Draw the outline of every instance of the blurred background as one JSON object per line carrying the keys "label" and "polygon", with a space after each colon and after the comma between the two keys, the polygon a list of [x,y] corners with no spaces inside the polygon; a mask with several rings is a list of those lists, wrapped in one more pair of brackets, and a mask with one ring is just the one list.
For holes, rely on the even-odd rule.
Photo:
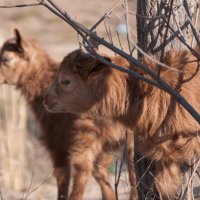
{"label": "blurred background", "polygon": [[[56,198],[56,186],[54,178],[52,174],[52,168],[48,153],[44,147],[40,142],[40,131],[35,120],[24,99],[16,89],[10,86],[0,86],[0,179],[0,196],[4,200],[30,199],[33,200],[52,200]],[[45,8],[37,5],[37,7],[14,8],[8,9],[0,9],[0,47],[6,39],[13,37],[13,28],[18,28],[24,37],[36,38],[53,59],[60,60],[69,52],[79,47],[77,34],[73,29]],[[88,28],[92,27],[104,13],[112,7],[114,0],[75,0],[71,1],[67,0],[60,0],[55,2],[57,3],[70,14],[70,16]],[[106,29],[112,33],[111,39],[116,46],[121,47],[125,50],[127,49],[127,40],[124,10],[120,2],[113,11],[111,17],[106,19],[105,23],[102,23],[97,29],[97,34],[109,41],[109,38]],[[100,199],[100,191],[97,184],[91,180],[84,198],[90,200]],[[127,174],[125,170],[122,175],[122,179],[120,187],[120,199],[128,199],[127,178]],[[0,5],[11,5],[27,3],[34,3],[37,1],[31,0],[1,0]],[[130,14],[130,24],[136,31],[135,16]],[[135,1],[131,1],[128,9],[135,13]],[[26,198],[26,194],[35,189],[34,191]],[[111,53],[106,48],[101,50]],[[134,42],[137,39],[133,37]],[[116,34],[116,29],[119,34]]]}

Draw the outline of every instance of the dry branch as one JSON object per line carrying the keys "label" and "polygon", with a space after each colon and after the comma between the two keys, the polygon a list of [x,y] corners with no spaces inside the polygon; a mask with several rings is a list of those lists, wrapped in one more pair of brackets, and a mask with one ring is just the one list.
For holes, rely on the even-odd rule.
{"label": "dry branch", "polygon": [[194,177],[197,170],[200,164],[200,160],[197,160],[197,164],[196,162],[194,169],[192,170],[192,174],[189,180],[188,181],[184,191],[180,199],[182,200],[186,195],[188,189],[190,184],[191,184],[193,177]]}
{"label": "dry branch", "polygon": [[125,161],[125,157],[127,156],[128,142],[128,137],[127,132],[125,133],[126,137],[125,143],[124,146],[123,155],[120,163],[118,175],[117,176],[118,167],[117,163],[118,163],[116,160],[116,164],[115,177],[115,192],[116,200],[118,200],[118,187],[121,176],[122,169],[124,161]]}
{"label": "dry branch", "polygon": [[[77,31],[83,38],[87,43],[88,45],[88,41],[85,35],[90,37],[111,50],[120,55],[128,60],[134,65],[135,65],[140,68],[147,73],[155,80],[157,80],[157,74],[142,63],[128,54],[101,38],[96,35],[79,23],[74,20],[68,15],[66,11],[64,11],[55,4],[55,2],[51,0],[47,0],[51,5],[53,7],[47,6],[46,2],[44,5],[46,7],[55,14],[60,17]],[[188,111],[199,124],[200,124],[200,116],[198,112],[187,102],[183,96],[182,96],[175,90],[167,84],[164,80],[160,79],[159,78],[158,84],[160,89],[162,89],[170,94]],[[127,70],[126,74],[127,73],[128,73],[133,76],[134,75],[130,72],[133,70]],[[100,60],[102,61],[106,64],[108,64],[105,59]],[[97,59],[101,59],[98,56],[93,54]],[[119,70],[123,70],[123,68],[115,67]],[[90,53],[92,52],[94,51],[90,51]]]}
{"label": "dry branch", "polygon": [[0,8],[19,8],[22,7],[20,8],[25,7],[29,7],[42,5],[42,2],[38,2],[40,3],[25,4],[15,5],[8,5],[0,6]]}
{"label": "dry branch", "polygon": [[101,24],[101,22],[103,22],[106,18],[110,17],[111,14],[113,10],[122,0],[116,0],[118,1],[114,2],[113,6],[106,12],[105,13],[94,25],[90,28],[90,31],[92,31],[96,29],[99,24]]}
{"label": "dry branch", "polygon": [[[78,35],[82,36],[83,42],[83,46],[96,58],[104,63],[109,65],[114,68],[129,74],[134,77],[138,78],[146,82],[167,92],[177,99],[177,100],[194,118],[200,125],[200,116],[188,102],[175,90],[164,81],[160,77],[160,70],[165,65],[161,63],[157,65],[159,66],[158,74],[151,70],[146,66],[132,56],[132,51],[130,46],[131,42],[129,30],[127,36],[128,43],[130,55],[124,52],[122,48],[120,49],[114,46],[112,42],[109,43],[102,38],[98,37],[93,31],[103,22],[105,22],[105,19],[109,17],[116,6],[122,0],[117,0],[111,8],[89,29],[86,29],[83,25],[72,19],[67,13],[57,6],[57,4],[52,0],[36,0],[39,2],[35,4],[25,4],[10,6],[0,6],[0,8],[9,8],[35,6],[44,6],[57,16],[63,20],[73,28],[77,31]],[[134,65],[138,67],[150,75],[153,79],[153,80],[145,78],[145,77],[132,70],[125,69],[121,67],[108,62],[108,61],[98,55],[94,49],[94,45],[91,43],[90,38],[98,44],[102,44],[103,45],[114,52],[122,56],[128,60]],[[173,34],[173,37],[177,37],[199,60],[200,58],[200,54],[187,43],[183,37],[181,33],[182,28],[177,25],[178,31],[176,31],[171,27],[169,23],[173,10],[172,8],[173,0],[172,0],[170,7],[171,8],[168,14],[168,18],[166,21],[166,16],[162,15],[154,18],[162,18],[164,22],[167,27],[164,37],[164,41],[163,43],[161,57],[160,61],[162,62],[163,60],[165,45],[167,42],[167,37],[169,28]],[[185,10],[188,15],[189,20],[187,21],[191,27],[195,40],[200,48],[200,43],[199,36],[196,30],[195,26],[192,22],[188,7],[187,2],[184,0],[184,6]],[[125,147],[123,157],[118,174],[116,177],[115,188],[116,194],[116,198],[118,198],[117,190],[121,174],[122,166],[126,150],[126,144]],[[184,192],[185,195],[187,188],[191,182],[193,176],[197,169],[195,168]],[[125,1],[125,16],[127,17],[128,13],[132,13],[128,9],[126,0]],[[39,187],[29,192],[28,193],[25,199],[34,191]],[[112,41],[111,33],[107,30],[110,40]],[[128,18],[126,18],[126,23],[127,29],[129,29],[128,24]],[[137,185],[142,182],[142,179],[145,174],[144,174],[139,181]],[[147,168],[145,173],[147,172],[149,168]],[[119,40],[120,45],[121,47],[120,38]],[[0,196],[2,200],[2,197],[0,192]],[[145,16],[139,16],[145,18]],[[152,18],[148,19],[152,21]],[[137,48],[137,45],[133,46]],[[150,168],[152,161],[149,166]],[[188,24],[184,24],[187,26]]]}
{"label": "dry branch", "polygon": [[[138,67],[151,76],[155,81],[149,80],[148,81],[141,77],[142,76],[137,73],[130,70],[124,70],[124,68],[117,66],[115,66],[115,68],[121,71],[123,71],[137,78],[139,78],[146,82],[155,86],[165,91],[173,96],[193,117],[200,125],[200,115],[187,101],[187,100],[174,89],[163,80],[161,79],[157,80],[157,74],[146,66],[144,64],[125,52],[114,46],[102,38],[96,35],[91,31],[86,28],[81,24],[74,20],[69,16],[67,12],[58,7],[58,5],[52,0],[37,0],[38,4],[36,5],[42,5],[44,6],[54,14],[63,20],[73,28],[77,31],[77,32],[83,39],[83,41],[89,46],[85,48],[88,51],[99,60],[100,60],[100,58],[103,63],[111,65],[111,63],[107,62],[105,59],[101,58],[95,54],[95,52],[92,46],[92,45],[87,37],[91,38],[119,55],[120,55],[130,61],[133,65]],[[174,31],[174,35],[186,45],[197,58],[200,58],[200,54],[191,47]],[[22,5],[17,5],[14,7],[19,7]],[[173,32],[173,30],[174,29],[169,26],[169,27]]]}
{"label": "dry branch", "polygon": [[28,198],[31,194],[32,193],[39,189],[39,188],[43,186],[41,185],[44,185],[44,182],[45,184],[52,175],[54,171],[54,167],[52,170],[46,178],[37,186],[31,190],[32,180],[31,181],[29,191],[28,189],[27,193],[23,199],[23,200],[27,200]]}
{"label": "dry branch", "polygon": [[190,23],[191,29],[193,33],[194,37],[196,40],[198,46],[200,47],[200,41],[199,36],[194,25],[193,24],[191,20],[192,18],[190,14],[188,3],[186,0],[183,0],[183,5],[187,14],[189,23]]}

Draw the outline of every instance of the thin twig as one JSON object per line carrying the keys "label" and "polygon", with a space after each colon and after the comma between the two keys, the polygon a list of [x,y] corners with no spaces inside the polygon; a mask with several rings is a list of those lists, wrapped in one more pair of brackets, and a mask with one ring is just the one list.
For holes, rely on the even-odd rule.
{"label": "thin twig", "polygon": [[125,136],[126,134],[124,148],[122,159],[121,161],[119,170],[117,178],[115,182],[115,188],[116,200],[118,200],[118,187],[121,175],[123,164],[124,163],[127,152],[128,143],[128,139],[127,130],[126,132]]}
{"label": "thin twig", "polygon": [[53,168],[49,175],[36,187],[27,193],[27,194],[23,200],[25,200],[29,197],[28,196],[32,195],[30,194],[34,192],[37,190],[49,179],[52,175],[54,171],[54,168]]}
{"label": "thin twig", "polygon": [[[190,187],[190,191],[192,198],[192,200],[194,200],[193,187],[194,178],[196,174],[195,173],[191,181]],[[195,166],[193,165],[191,168],[191,174],[192,172],[193,171]],[[196,172],[196,171],[195,170],[195,172]]]}
{"label": "thin twig", "polygon": [[[133,47],[131,51],[131,56],[133,52],[135,49],[138,51],[144,56],[154,63],[160,66],[161,67],[163,67],[174,71],[181,72],[183,71],[179,69],[176,69],[159,61],[154,58],[150,55],[148,54],[140,48],[137,44],[133,42],[132,38],[130,38],[130,42]],[[133,29],[131,33],[136,37],[137,37],[135,31],[134,33]]]}
{"label": "thin twig", "polygon": [[193,167],[199,162],[200,158],[198,158],[195,162],[190,165],[188,163],[187,165],[192,168]]}
{"label": "thin twig", "polygon": [[197,170],[196,173],[200,179],[200,174]]}
{"label": "thin twig", "polygon": [[12,5],[8,5],[0,6],[0,8],[13,8],[26,7],[38,6],[43,5],[42,2],[40,2],[38,3],[24,4]]}
{"label": "thin twig", "polygon": [[93,33],[93,30],[95,30],[99,24],[107,18],[110,17],[111,14],[113,10],[122,0],[119,0],[115,1],[112,7],[107,11],[105,13],[94,25],[90,28],[90,32],[91,30]]}
{"label": "thin twig", "polygon": [[188,189],[189,185],[190,184],[192,180],[194,175],[195,175],[196,171],[198,168],[200,164],[200,160],[199,159],[196,165],[193,170],[192,174],[186,185],[185,189],[183,193],[182,198],[185,196]]}
{"label": "thin twig", "polygon": [[[81,33],[83,33],[97,41],[101,44],[114,51],[119,55],[120,55],[128,60],[134,65],[142,69],[156,80],[157,76],[157,74],[142,63],[136,59],[124,52],[119,49],[120,48],[115,47],[108,42],[94,34],[82,25],[79,23],[71,19],[66,12],[63,12],[62,9],[58,9],[58,8],[54,1],[50,0],[46,0],[54,7],[59,11],[55,13],[55,10],[46,6],[45,6],[55,14],[61,18],[70,25],[78,32],[80,33],[82,38],[86,37]],[[185,98],[181,95],[163,80],[161,78],[159,81],[160,88],[172,95],[193,117],[200,125],[200,116],[198,112],[187,102]],[[127,73],[130,73],[131,69],[130,71]]]}
{"label": "thin twig", "polygon": [[112,45],[114,46],[113,38],[112,35],[111,31],[111,27],[109,25],[108,32],[110,36],[110,40]]}
{"label": "thin twig", "polygon": [[[154,175],[150,170],[149,174],[153,177],[156,182],[160,183],[160,182]],[[162,200],[163,200],[162,196],[159,190],[158,191],[159,195],[159,199]],[[169,196],[168,199],[170,199]],[[158,188],[157,187],[157,189],[158,189]]]}
{"label": "thin twig", "polygon": [[[105,19],[110,17],[113,10],[119,3],[119,2],[123,0],[118,0],[116,1],[115,1],[112,7],[106,12],[104,14],[93,26],[89,29],[91,32],[95,32],[94,31],[98,26],[99,25],[100,25],[103,20],[105,23]],[[98,50],[98,44],[99,46],[98,42],[95,41],[96,45],[94,46],[97,47]],[[90,37],[89,39],[91,39]],[[108,35],[108,32],[107,33]]]}
{"label": "thin twig", "polygon": [[[194,177],[195,179],[199,186],[200,186],[200,181],[195,175]],[[195,172],[198,173],[198,171]]]}
{"label": "thin twig", "polygon": [[32,185],[33,181],[33,174],[32,172],[30,184],[25,196],[26,197],[22,199],[26,199],[27,195],[31,190]]}
{"label": "thin twig", "polygon": [[117,35],[119,44],[122,51],[123,51],[123,49],[120,38],[118,31],[116,30]]}
{"label": "thin twig", "polygon": [[[118,167],[118,158],[115,162],[115,184],[117,181]],[[118,191],[116,187],[115,189],[115,194],[116,200],[118,200]]]}
{"label": "thin twig", "polygon": [[[83,48],[82,47],[82,44],[80,38],[80,34],[79,36],[78,32],[76,32],[78,45],[79,45],[79,49]],[[76,20],[76,15],[75,18]]]}
{"label": "thin twig", "polygon": [[198,45],[200,48],[200,42],[198,32],[197,33],[196,29],[193,24],[191,20],[192,18],[190,14],[190,13],[187,0],[183,0],[183,5],[187,14],[189,21],[191,29]]}
{"label": "thin twig", "polygon": [[[135,12],[128,10],[128,14],[130,14],[138,17],[143,18],[150,21],[157,20],[159,20],[162,16],[153,17],[149,17],[135,13]],[[124,5],[121,6],[124,8]]]}
{"label": "thin twig", "polygon": [[82,47],[82,43],[80,42],[80,38],[78,33],[75,35],[77,35],[77,39],[80,50]]}
{"label": "thin twig", "polygon": [[141,158],[134,162],[134,164],[136,164],[141,161],[146,157],[144,156],[141,157]]}
{"label": "thin twig", "polygon": [[127,69],[119,66],[112,63],[111,63],[97,54],[93,55],[99,60],[104,63],[111,66],[111,67],[120,71],[123,72],[127,73],[134,77],[142,80],[148,83],[161,89],[164,90],[158,83],[152,80],[148,79],[142,75],[132,70]]}
{"label": "thin twig", "polygon": [[[171,34],[167,40],[167,44],[171,43],[177,36],[175,36],[179,34],[180,34],[178,30],[174,30],[174,27],[172,32],[171,30],[172,33],[176,32],[176,35],[175,34]],[[184,23],[184,24],[180,26],[181,31],[182,30],[186,29],[189,24],[189,22],[187,21],[185,22]],[[162,48],[162,44],[160,45],[153,50],[154,53],[158,53],[161,49]],[[163,15],[163,18],[162,18],[165,23],[166,23],[165,17]],[[163,26],[165,25],[163,24],[162,24]]]}
{"label": "thin twig", "polygon": [[[44,6],[53,13],[57,16],[62,19],[73,28],[74,28],[79,35],[83,38],[84,42],[89,43],[90,43],[87,39],[86,37],[81,30],[81,28],[79,27],[85,28],[85,27],[81,25],[82,24],[76,22],[75,24],[74,22],[67,13],[57,6],[53,1],[49,0],[46,0],[52,5],[50,6],[43,1],[45,0],[36,0],[40,2],[41,2],[43,6]],[[78,25],[78,29],[77,27]]]}
{"label": "thin twig", "polygon": [[137,44],[133,43],[133,41],[131,41],[131,42],[134,47],[135,48],[145,57],[147,58],[154,63],[160,66],[161,67],[168,69],[173,71],[182,72],[182,70],[177,69],[163,63],[155,59],[155,58],[148,54],[140,48]]}
{"label": "thin twig", "polygon": [[[184,35],[182,30],[179,24],[178,23],[176,15],[178,13],[173,12],[174,21],[175,21],[178,31],[178,33],[182,36],[180,37],[185,37],[182,35]],[[187,43],[186,39],[185,40]],[[183,30],[184,30],[184,29],[183,28]]]}
{"label": "thin twig", "polygon": [[104,26],[106,31],[106,33],[111,44],[112,44],[112,38],[111,40],[109,32],[106,22],[106,20],[102,21],[104,22]]}
{"label": "thin twig", "polygon": [[[198,3],[197,1],[196,10],[195,22],[194,26],[196,30],[197,26],[197,25],[199,17],[200,5],[199,1]],[[194,46],[194,35],[192,38],[192,44],[191,44],[193,48]]]}
{"label": "thin twig", "polygon": [[133,53],[135,49],[136,51],[136,47],[134,46],[133,46],[131,52],[131,54],[129,55],[133,56]]}
{"label": "thin twig", "polygon": [[[170,21],[172,13],[174,0],[171,0],[170,9],[169,7],[170,11],[169,9],[169,14],[167,22],[166,29],[163,40],[163,46],[162,46],[163,48],[161,50],[160,62],[163,62],[164,60],[164,56],[166,44],[167,37],[169,28]],[[158,65],[157,70],[157,78],[158,82],[160,78],[160,73],[161,69],[160,65]]]}
{"label": "thin twig", "polygon": [[147,168],[143,174],[140,178],[136,186],[136,189],[140,183],[141,182],[143,178],[149,170],[153,162],[153,160],[152,160]]}
{"label": "thin twig", "polygon": [[126,32],[128,33],[126,33],[128,45],[130,56],[131,54],[131,46],[130,42],[131,38],[130,33],[129,18],[128,11],[128,4],[127,0],[124,0],[124,8],[125,6],[124,10],[125,20],[126,28]]}
{"label": "thin twig", "polygon": [[[190,45],[186,43],[185,38],[183,36],[179,36],[179,34],[175,31],[174,30],[169,24],[169,27],[170,29],[177,38],[191,51],[191,53],[199,59],[200,59],[200,53],[193,49]],[[165,22],[166,23],[167,23],[165,19],[163,17],[163,19]]]}

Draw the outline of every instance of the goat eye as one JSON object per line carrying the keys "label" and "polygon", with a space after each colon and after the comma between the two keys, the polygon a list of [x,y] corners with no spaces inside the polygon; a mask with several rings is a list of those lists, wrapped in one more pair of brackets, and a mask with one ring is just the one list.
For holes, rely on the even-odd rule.
{"label": "goat eye", "polygon": [[71,84],[70,83],[70,81],[69,80],[66,80],[62,81],[62,84],[67,85]]}
{"label": "goat eye", "polygon": [[10,61],[11,59],[6,56],[1,56],[0,58],[0,62],[5,63]]}

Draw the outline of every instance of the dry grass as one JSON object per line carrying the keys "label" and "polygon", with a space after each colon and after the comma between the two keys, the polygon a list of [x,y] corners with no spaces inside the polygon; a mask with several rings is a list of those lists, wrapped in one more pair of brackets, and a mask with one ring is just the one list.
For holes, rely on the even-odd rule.
{"label": "dry grass", "polygon": [[[44,147],[40,143],[38,139],[40,136],[38,128],[31,113],[27,108],[24,100],[16,90],[8,86],[0,86],[0,160],[0,192],[2,192],[3,200],[14,200],[21,199],[29,189],[33,189],[42,183],[50,173],[52,169],[51,162]],[[24,8],[5,10],[0,10],[0,24],[4,24],[0,28],[0,47],[4,40],[10,37],[14,27],[19,28],[24,35],[31,37],[37,38],[53,58],[61,60],[70,50],[78,48],[77,36],[74,31],[55,16],[50,13],[44,8]],[[115,0],[85,0],[83,6],[83,0],[72,0],[74,1],[61,0],[57,1],[64,9],[68,10],[70,14],[85,26],[90,27],[99,19],[103,11],[107,10]],[[28,200],[52,200],[56,198],[56,188],[54,178],[51,177],[36,191],[29,196]],[[117,47],[119,44],[115,30],[117,25],[124,22],[123,11],[120,6],[115,9],[111,18],[107,19],[107,26],[110,26],[113,33],[113,40]],[[95,184],[93,179],[86,191],[85,199],[90,200],[96,200],[100,199],[100,193],[99,188],[94,187]],[[127,174],[124,172],[120,187],[120,199],[128,199],[128,194],[129,189],[128,185]],[[1,0],[0,4],[27,3],[27,0]],[[103,24],[97,30],[102,37],[107,38],[106,30]],[[121,34],[120,37],[123,48],[127,49],[126,35]],[[136,27],[134,15],[131,19],[132,26]],[[134,4],[130,9],[135,12]],[[29,0],[29,2],[36,2],[33,0]]]}
{"label": "dry grass", "polygon": [[23,169],[25,168],[26,157],[25,153],[25,149],[26,131],[27,133],[26,124],[27,117],[26,106],[22,103],[24,100],[14,89],[7,86],[1,86],[0,91],[1,91],[0,102],[0,144],[1,142],[0,149],[0,155],[1,159],[0,166],[0,184],[6,186],[4,187],[10,188],[14,190],[20,190],[23,186],[24,178],[25,174]]}

